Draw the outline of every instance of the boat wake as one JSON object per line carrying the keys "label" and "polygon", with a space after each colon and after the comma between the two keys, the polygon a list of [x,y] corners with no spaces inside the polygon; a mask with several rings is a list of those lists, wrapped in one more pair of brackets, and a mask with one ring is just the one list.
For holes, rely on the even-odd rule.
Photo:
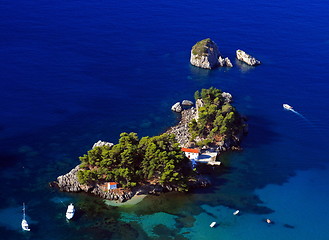
{"label": "boat wake", "polygon": [[309,120],[301,114],[293,109],[289,110],[291,111],[299,116],[309,122]]}
{"label": "boat wake", "polygon": [[288,111],[290,111],[294,113],[300,117],[304,120],[309,124],[314,127],[314,126],[310,120],[309,120],[304,116],[300,113],[295,110],[290,106],[286,104],[283,104],[283,108]]}

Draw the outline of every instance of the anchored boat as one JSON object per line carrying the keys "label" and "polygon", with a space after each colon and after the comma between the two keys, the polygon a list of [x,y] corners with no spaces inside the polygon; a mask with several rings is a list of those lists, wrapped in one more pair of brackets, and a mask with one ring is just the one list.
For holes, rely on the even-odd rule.
{"label": "anchored boat", "polygon": [[30,231],[28,223],[26,219],[25,212],[25,203],[23,203],[23,218],[21,224],[21,226],[24,231]]}
{"label": "anchored boat", "polygon": [[75,211],[74,205],[71,203],[68,207],[66,213],[66,218],[69,220],[73,218]]}
{"label": "anchored boat", "polygon": [[235,215],[239,214],[239,210],[235,210],[237,211],[233,212],[233,215]]}

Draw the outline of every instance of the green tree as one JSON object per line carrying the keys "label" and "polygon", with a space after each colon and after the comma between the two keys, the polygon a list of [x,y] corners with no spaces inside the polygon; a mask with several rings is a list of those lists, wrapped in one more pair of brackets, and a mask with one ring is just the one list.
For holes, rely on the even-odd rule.
{"label": "green tree", "polygon": [[134,187],[141,181],[151,179],[157,179],[160,184],[175,184],[181,190],[187,190],[187,186],[186,182],[192,172],[189,165],[189,161],[182,152],[173,134],[163,134],[159,136],[149,137],[144,137],[139,140],[136,133],[121,133],[119,143],[111,147],[104,146],[95,148],[89,151],[84,156],[80,157],[82,169],[78,173],[78,181],[84,184],[91,184],[103,181],[115,181],[119,183],[124,187]]}
{"label": "green tree", "polygon": [[200,92],[197,90],[194,94],[195,101],[196,100],[201,98]]}
{"label": "green tree", "polygon": [[195,98],[202,98],[205,106],[198,108],[198,120],[196,121],[194,120],[189,123],[189,131],[191,134],[191,142],[198,136],[205,140],[196,143],[200,146],[204,146],[209,145],[217,139],[225,139],[231,137],[243,128],[243,122],[240,116],[237,112],[235,108],[229,103],[225,102],[225,98],[222,95],[222,91],[218,89],[212,87],[208,89],[202,89],[201,92],[197,91],[195,93]]}

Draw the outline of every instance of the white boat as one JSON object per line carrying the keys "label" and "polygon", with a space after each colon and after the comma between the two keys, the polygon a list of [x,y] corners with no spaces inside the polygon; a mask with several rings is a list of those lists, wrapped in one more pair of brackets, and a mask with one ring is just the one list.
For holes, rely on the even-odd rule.
{"label": "white boat", "polygon": [[233,215],[235,215],[239,214],[239,210],[235,210],[237,211],[233,212]]}
{"label": "white boat", "polygon": [[212,228],[216,225],[216,222],[212,222],[210,225],[211,229]]}
{"label": "white boat", "polygon": [[287,110],[292,110],[293,108],[293,107],[287,104],[283,104],[283,108]]}
{"label": "white boat", "polygon": [[25,203],[23,203],[23,218],[21,224],[21,226],[24,231],[30,231],[28,223],[26,219],[25,212]]}
{"label": "white boat", "polygon": [[69,220],[73,218],[75,211],[74,205],[71,203],[68,207],[66,213],[66,218]]}

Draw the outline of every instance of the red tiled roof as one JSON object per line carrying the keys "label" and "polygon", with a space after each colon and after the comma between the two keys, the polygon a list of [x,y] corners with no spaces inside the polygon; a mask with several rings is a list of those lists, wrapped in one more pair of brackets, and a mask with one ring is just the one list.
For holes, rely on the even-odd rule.
{"label": "red tiled roof", "polygon": [[109,185],[117,185],[117,183],[115,182],[109,182]]}
{"label": "red tiled roof", "polygon": [[183,148],[180,149],[185,152],[197,153],[201,152],[197,149]]}

